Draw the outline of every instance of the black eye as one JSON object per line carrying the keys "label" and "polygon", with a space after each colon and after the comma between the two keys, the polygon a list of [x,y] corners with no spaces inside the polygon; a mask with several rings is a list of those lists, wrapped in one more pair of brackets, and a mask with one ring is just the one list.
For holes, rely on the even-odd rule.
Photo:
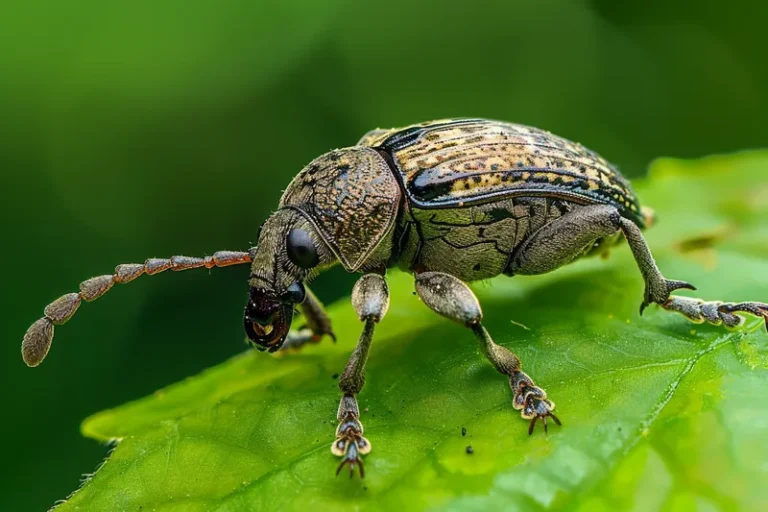
{"label": "black eye", "polygon": [[294,304],[300,304],[304,302],[306,296],[306,292],[304,287],[301,282],[295,282],[288,288],[284,296],[287,301]]}
{"label": "black eye", "polygon": [[292,229],[289,233],[287,239],[286,246],[288,258],[297,266],[303,269],[309,269],[315,267],[319,262],[317,251],[313,241],[307,231],[302,229]]}

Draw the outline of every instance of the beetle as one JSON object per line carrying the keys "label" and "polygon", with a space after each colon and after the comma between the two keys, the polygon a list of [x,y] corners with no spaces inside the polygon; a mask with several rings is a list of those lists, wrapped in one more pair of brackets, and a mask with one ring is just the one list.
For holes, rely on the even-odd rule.
{"label": "beetle", "polygon": [[[81,283],[79,292],[67,294],[50,304],[23,337],[22,355],[29,367],[40,364],[50,349],[55,326],[68,322],[83,301],[94,301],[116,284],[129,282],[146,273],[250,264],[249,295],[244,314],[244,327],[248,340],[261,351],[297,348],[335,334],[321,303],[305,284],[317,273],[339,263],[348,271],[363,274],[353,287],[351,301],[364,329],[339,380],[341,399],[332,453],[342,458],[336,474],[346,465],[364,477],[363,455],[370,453],[371,443],[364,437],[357,400],[365,381],[365,366],[376,325],[386,314],[390,299],[385,277],[387,269],[397,267],[414,275],[416,293],[431,310],[470,329],[490,363],[507,378],[513,395],[512,406],[529,422],[529,436],[540,419],[546,432],[548,418],[560,425],[552,399],[522,369],[518,356],[495,342],[483,325],[480,303],[466,283],[498,276],[545,274],[584,256],[603,254],[623,239],[628,243],[646,285],[640,315],[650,303],[683,315],[693,322],[736,327],[745,322],[741,312],[764,318],[768,327],[768,304],[753,302],[738,303],[710,302],[671,294],[677,289],[696,289],[687,282],[666,279],[661,273],[641,232],[654,222],[653,211],[641,206],[628,181],[606,159],[578,144],[536,128],[485,119],[443,119],[394,129],[370,131],[355,146],[331,151],[310,162],[286,188],[277,209],[262,226],[255,246],[246,252],[222,251],[205,258],[179,256],[117,266],[113,274],[95,277]],[[295,307],[306,317],[306,328],[290,330]]]}

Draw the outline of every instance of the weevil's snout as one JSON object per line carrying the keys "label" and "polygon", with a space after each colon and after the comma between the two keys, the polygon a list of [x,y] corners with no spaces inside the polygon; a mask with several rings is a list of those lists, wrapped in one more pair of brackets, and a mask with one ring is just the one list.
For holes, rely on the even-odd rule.
{"label": "weevil's snout", "polygon": [[251,288],[249,300],[244,313],[244,326],[247,337],[259,350],[266,350],[273,352],[280,348],[288,335],[293,317],[295,304],[302,302],[306,293],[301,283],[294,283],[284,295],[278,296],[269,291],[257,288]]}

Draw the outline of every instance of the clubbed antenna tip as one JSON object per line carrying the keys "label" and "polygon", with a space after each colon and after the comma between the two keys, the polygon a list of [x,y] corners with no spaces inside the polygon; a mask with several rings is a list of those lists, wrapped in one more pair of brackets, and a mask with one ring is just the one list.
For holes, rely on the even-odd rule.
{"label": "clubbed antenna tip", "polygon": [[54,326],[51,320],[47,318],[41,318],[30,327],[24,336],[22,344],[22,356],[26,364],[30,367],[36,367],[44,360],[50,348],[54,334]]}

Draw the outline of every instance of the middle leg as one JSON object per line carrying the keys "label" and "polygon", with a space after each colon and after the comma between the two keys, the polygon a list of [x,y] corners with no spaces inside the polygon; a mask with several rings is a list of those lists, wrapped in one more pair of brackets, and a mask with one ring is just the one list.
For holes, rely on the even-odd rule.
{"label": "middle leg", "polygon": [[555,406],[542,388],[538,387],[530,377],[522,371],[520,359],[506,348],[495,343],[481,322],[482,314],[480,304],[471,289],[462,281],[451,275],[439,272],[424,272],[416,275],[416,291],[424,303],[437,313],[471,329],[481,346],[483,353],[499,372],[508,376],[511,389],[514,393],[513,406],[516,410],[521,410],[521,416],[525,419],[531,419],[528,431],[531,435],[536,423],[540,418],[547,432],[547,418],[550,417],[560,426],[560,421],[552,412]]}

